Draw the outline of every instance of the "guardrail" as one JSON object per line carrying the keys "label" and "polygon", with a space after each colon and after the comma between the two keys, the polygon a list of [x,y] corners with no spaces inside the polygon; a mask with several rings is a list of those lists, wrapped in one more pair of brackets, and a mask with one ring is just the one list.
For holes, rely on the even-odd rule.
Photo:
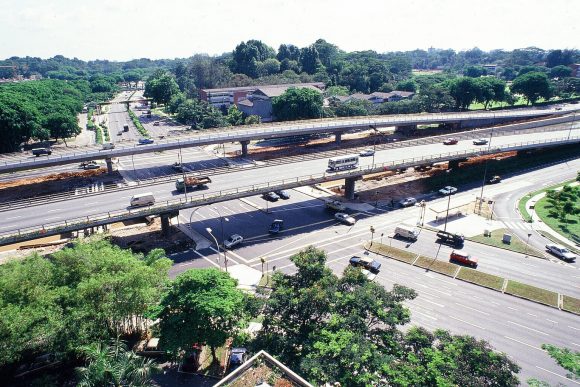
{"label": "guardrail", "polygon": [[388,162],[359,168],[354,170],[336,173],[325,173],[309,175],[260,184],[223,190],[216,192],[171,200],[146,208],[134,210],[130,209],[99,214],[58,222],[20,229],[8,234],[0,234],[0,245],[8,244],[66,232],[74,231],[152,215],[157,215],[177,211],[188,208],[255,195],[279,189],[286,189],[346,178],[355,177],[378,172],[400,168],[405,168],[428,163],[435,163],[468,157],[545,146],[553,146],[580,142],[580,136],[573,136],[553,139],[514,143],[496,147],[479,150],[470,150],[435,154],[431,155]]}
{"label": "guardrail", "polygon": [[[92,151],[76,152],[38,158],[37,157],[24,159],[18,158],[12,162],[4,161],[3,165],[0,165],[0,172],[6,172],[24,169],[47,167],[47,166],[99,159],[126,156],[133,154],[167,150],[193,146],[202,146],[218,143],[244,141],[268,138],[285,137],[317,133],[324,133],[342,131],[350,129],[387,126],[423,124],[446,122],[455,122],[465,120],[478,120],[505,118],[534,117],[545,115],[562,114],[567,112],[556,112],[549,110],[518,111],[483,113],[478,112],[466,113],[437,113],[409,115],[402,118],[390,116],[380,116],[376,118],[350,119],[316,122],[297,122],[272,125],[264,125],[253,128],[230,130],[205,131],[201,134],[192,136],[185,139],[169,139],[148,145],[142,145],[134,144],[129,147],[120,147],[110,150],[92,149]],[[574,121],[577,117],[571,117]]]}
{"label": "guardrail", "polygon": [[[390,149],[440,143],[445,139],[452,136],[461,140],[470,139],[478,139],[488,135],[493,132],[495,138],[517,134],[523,134],[554,131],[562,129],[549,126],[536,127],[535,123],[511,125],[507,128],[491,128],[451,134],[427,137],[411,140],[378,144],[372,148],[379,151]],[[244,167],[245,170],[270,167],[270,166],[338,156],[359,152],[371,146],[367,145],[353,148],[345,148],[301,155],[283,157],[267,160],[263,165],[255,164],[250,167]],[[0,212],[41,204],[68,200],[78,195],[77,189],[57,194],[39,196],[0,203]],[[137,186],[142,187],[168,183],[183,175],[181,174],[173,174],[149,179],[136,181]],[[204,175],[213,176],[232,172],[234,168],[230,166],[193,170],[185,173],[197,172]],[[132,185],[118,186],[112,184],[106,186],[103,190],[95,192],[88,192],[82,195],[86,197],[93,196],[111,192],[129,190],[136,187]]]}

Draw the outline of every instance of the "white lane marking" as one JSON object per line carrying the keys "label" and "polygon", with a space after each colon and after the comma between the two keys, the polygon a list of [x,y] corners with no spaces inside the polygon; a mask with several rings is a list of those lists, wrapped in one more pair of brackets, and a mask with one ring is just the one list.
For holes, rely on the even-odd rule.
{"label": "white lane marking", "polygon": [[52,220],[59,219],[63,218],[61,216],[57,216],[57,217],[46,218],[45,220]]}
{"label": "white lane marking", "polygon": [[570,343],[576,346],[580,347],[580,344],[574,343],[576,342],[572,342]]}
{"label": "white lane marking", "polygon": [[580,331],[580,329],[575,327],[569,326],[568,325],[569,328]]}
{"label": "white lane marking", "polygon": [[20,218],[23,216],[16,216],[12,217],[6,218],[6,220],[10,220]]}
{"label": "white lane marking", "polygon": [[489,313],[479,310],[475,308],[470,307],[457,302],[455,302],[455,304],[467,309],[469,309],[476,312],[480,313],[484,315],[489,315]]}
{"label": "white lane marking", "polygon": [[506,306],[507,308],[512,310],[517,311],[518,309],[508,306]]}
{"label": "white lane marking", "polygon": [[527,343],[521,341],[514,338],[507,336],[503,336],[508,339],[516,342],[534,349],[544,352],[547,352],[541,348],[537,347]]}
{"label": "white lane marking", "polygon": [[445,305],[434,302],[426,298],[422,298],[422,301],[424,301],[435,305],[441,307],[445,307]]}
{"label": "white lane marking", "polygon": [[420,283],[414,282],[416,285],[421,286],[431,291],[433,291],[449,296],[449,297],[453,295],[450,293],[444,292],[437,289],[430,288],[430,287],[424,284]]}
{"label": "white lane marking", "polygon": [[47,210],[46,213],[56,212],[58,211],[62,211],[62,209],[54,209],[52,210]]}
{"label": "white lane marking", "polygon": [[556,373],[543,368],[538,366],[535,367],[544,371],[559,377],[567,380],[568,381],[578,385],[580,385],[580,382],[575,381],[566,377]]}
{"label": "white lane marking", "polygon": [[[424,273],[424,275],[432,279],[443,282],[449,285],[458,286],[458,284],[456,283],[454,283],[444,279],[438,278],[431,273],[430,272],[428,273]],[[448,289],[447,289],[445,290],[450,290]]]}
{"label": "white lane marking", "polygon": [[546,320],[555,324],[558,324],[558,322],[553,320],[547,319]]}
{"label": "white lane marking", "polygon": [[434,321],[437,321],[437,318],[434,317],[418,311],[415,310],[411,313],[416,314],[418,314],[428,318]]}
{"label": "white lane marking", "polygon": [[508,320],[507,323],[509,323],[526,329],[542,334],[547,336],[551,336],[549,334],[542,331],[537,330],[526,326],[521,324],[516,323]]}
{"label": "white lane marking", "polygon": [[472,323],[466,321],[453,316],[449,315],[449,317],[456,320],[464,323],[475,327],[483,330],[487,330],[485,328]]}
{"label": "white lane marking", "polygon": [[537,315],[527,312],[527,314],[534,317],[539,317]]}
{"label": "white lane marking", "polygon": [[[221,255],[222,251],[219,251],[214,248],[211,246],[210,245],[210,249],[217,253],[219,258]],[[227,261],[231,261],[235,263],[235,264],[239,264],[240,263],[236,261],[230,257],[229,256],[228,258],[226,254],[227,259]]]}

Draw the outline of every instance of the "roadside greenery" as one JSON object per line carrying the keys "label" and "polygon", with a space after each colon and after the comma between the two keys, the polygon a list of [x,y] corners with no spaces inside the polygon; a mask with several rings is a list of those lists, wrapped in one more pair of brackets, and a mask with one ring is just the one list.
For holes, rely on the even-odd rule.
{"label": "roadside greenery", "polygon": [[551,189],[546,192],[546,196],[537,202],[534,209],[536,213],[544,223],[557,232],[574,241],[580,242],[580,186],[566,184],[557,189]]}
{"label": "roadside greenery", "polygon": [[464,281],[469,282],[486,287],[496,290],[501,290],[504,282],[504,278],[469,268],[462,267],[458,274],[456,278]]}
{"label": "roadside greenery", "polygon": [[133,123],[141,135],[146,138],[150,137],[150,136],[147,130],[141,123],[139,119],[135,113],[130,109],[127,109],[128,113]]}
{"label": "roadside greenery", "polygon": [[511,294],[541,303],[555,307],[558,307],[558,293],[544,289],[522,283],[517,281],[509,280],[506,288],[504,293]]}
{"label": "roadside greenery", "polygon": [[551,357],[562,367],[571,372],[567,376],[571,379],[576,380],[580,380],[580,351],[573,351],[567,348],[561,348],[553,345],[547,344],[543,344],[542,349],[546,350]]}
{"label": "roadside greenery", "polygon": [[[499,229],[495,230],[492,230],[490,236],[486,236],[482,234],[467,238],[468,240],[499,248],[533,256],[543,258],[544,254],[534,248],[529,246],[526,242],[521,240],[508,229]],[[503,235],[507,233],[512,236],[511,240],[509,244],[503,242]]]}

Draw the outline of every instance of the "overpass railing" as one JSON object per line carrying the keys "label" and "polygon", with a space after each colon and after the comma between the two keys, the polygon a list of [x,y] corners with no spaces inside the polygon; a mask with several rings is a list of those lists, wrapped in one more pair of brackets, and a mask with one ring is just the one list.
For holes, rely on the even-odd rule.
{"label": "overpass railing", "polygon": [[331,181],[400,168],[430,163],[435,163],[474,156],[545,146],[552,146],[580,142],[580,136],[512,143],[482,150],[470,150],[442,153],[419,157],[409,158],[361,167],[357,169],[338,173],[321,173],[302,176],[270,182],[222,190],[215,192],[170,200],[145,208],[114,211],[52,223],[18,229],[14,231],[0,235],[0,245],[8,244],[66,232],[74,231],[152,215],[156,215],[173,212],[188,208],[255,195],[279,189],[285,189]]}

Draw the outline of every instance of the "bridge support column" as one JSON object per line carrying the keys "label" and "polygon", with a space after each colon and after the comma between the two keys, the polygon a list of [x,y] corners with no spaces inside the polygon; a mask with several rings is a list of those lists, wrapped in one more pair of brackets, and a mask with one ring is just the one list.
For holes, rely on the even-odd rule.
{"label": "bridge support column", "polygon": [[358,179],[354,177],[350,177],[352,178],[346,178],[345,181],[345,198],[349,200],[353,200],[355,197],[355,183]]}
{"label": "bridge support column", "polygon": [[248,157],[248,146],[250,141],[246,140],[244,141],[240,141],[240,143],[242,147],[242,156],[246,157],[247,155]]}
{"label": "bridge support column", "polygon": [[450,160],[448,163],[448,169],[455,169],[459,168],[459,164],[460,160]]}
{"label": "bridge support column", "polygon": [[417,130],[417,125],[401,125],[395,127],[395,133],[408,134],[406,135],[411,134]]}
{"label": "bridge support column", "polygon": [[342,133],[338,132],[339,133],[335,133],[335,143],[336,145],[340,145],[341,143],[341,139]]}
{"label": "bridge support column", "polygon": [[107,158],[105,159],[106,163],[107,169],[108,174],[112,174],[114,172],[113,169],[113,165],[112,160],[111,158]]}
{"label": "bridge support column", "polygon": [[160,219],[161,217],[161,228],[162,234],[165,238],[166,237],[170,235],[170,219],[171,215],[169,214],[161,214]]}

